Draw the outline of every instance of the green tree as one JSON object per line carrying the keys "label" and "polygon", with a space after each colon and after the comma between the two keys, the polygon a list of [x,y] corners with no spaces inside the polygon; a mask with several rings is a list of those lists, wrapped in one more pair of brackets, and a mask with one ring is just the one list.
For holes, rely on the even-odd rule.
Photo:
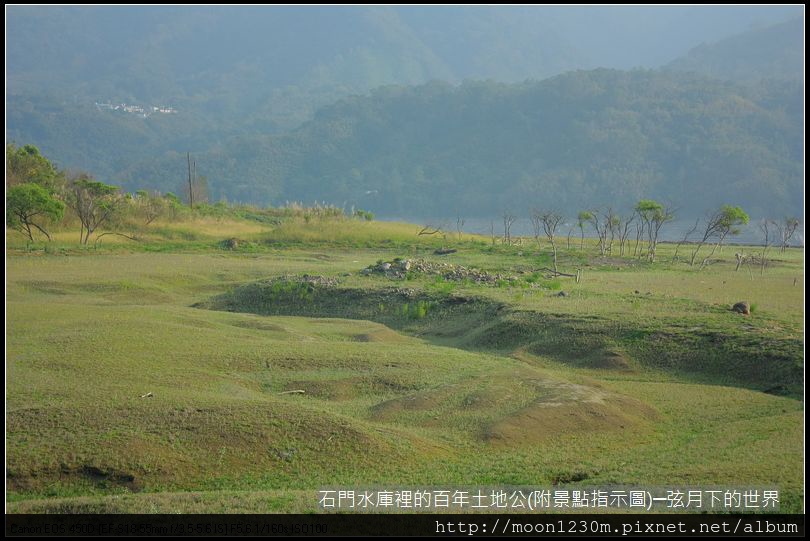
{"label": "green tree", "polygon": [[581,233],[581,239],[580,250],[584,249],[583,248],[584,242],[584,229],[585,225],[591,221],[593,217],[592,213],[589,211],[582,211],[578,213],[577,220],[577,224],[580,229]]}
{"label": "green tree", "polygon": [[183,212],[184,206],[181,199],[177,195],[172,192],[167,192],[163,197],[167,203],[169,212],[169,217],[173,220],[177,219],[179,215]]}
{"label": "green tree", "polygon": [[695,260],[700,249],[704,245],[711,239],[716,239],[717,241],[713,248],[711,253],[702,261],[701,269],[715,252],[729,234],[739,234],[741,225],[749,224],[749,216],[739,207],[728,205],[723,205],[708,215],[706,219],[706,225],[703,237],[694,250],[690,261],[690,265],[694,265]]}
{"label": "green tree", "polygon": [[719,232],[719,239],[717,245],[722,250],[723,243],[727,235],[731,234],[735,235],[740,233],[741,229],[740,226],[748,224],[750,219],[748,215],[739,207],[735,207],[725,204],[722,208]]}
{"label": "green tree", "polygon": [[81,224],[80,239],[81,244],[87,244],[90,236],[98,227],[111,220],[123,206],[126,201],[120,195],[118,187],[97,181],[88,175],[83,174],[71,182],[68,204],[74,211],[80,220]]}
{"label": "green tree", "polygon": [[648,200],[644,199],[639,201],[634,209],[641,219],[648,234],[648,251],[647,256],[650,261],[655,261],[657,242],[661,228],[663,224],[673,220],[675,216],[673,210],[654,200]]}
{"label": "green tree", "polygon": [[57,221],[63,217],[65,204],[56,199],[42,186],[32,183],[25,183],[13,186],[7,191],[6,221],[7,225],[24,233],[33,241],[32,227],[43,233],[50,241],[51,237],[42,224],[43,221]]}
{"label": "green tree", "polygon": [[60,183],[62,175],[48,159],[41,155],[39,150],[36,146],[30,145],[19,147],[10,142],[6,147],[6,184],[10,187],[25,183],[35,183],[41,185],[51,192],[55,191]]}

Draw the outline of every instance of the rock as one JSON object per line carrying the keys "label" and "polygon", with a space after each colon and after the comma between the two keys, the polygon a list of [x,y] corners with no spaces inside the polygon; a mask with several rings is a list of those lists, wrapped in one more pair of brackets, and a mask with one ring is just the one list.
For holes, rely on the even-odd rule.
{"label": "rock", "polygon": [[363,275],[369,275],[373,273],[372,269],[368,268],[366,268],[361,271],[362,276]]}
{"label": "rock", "polygon": [[741,313],[745,315],[750,315],[750,304],[746,301],[741,301],[733,305],[732,310],[736,312]]}
{"label": "rock", "polygon": [[298,452],[298,448],[289,448],[287,449],[275,449],[273,450],[278,458],[285,461],[289,462],[294,459]]}
{"label": "rock", "polygon": [[402,265],[402,267],[405,271],[409,271],[411,268],[412,264],[410,260],[405,260]]}
{"label": "rock", "polygon": [[382,271],[387,271],[391,269],[391,264],[392,263],[384,262],[380,267]]}
{"label": "rock", "polygon": [[239,239],[233,238],[231,238],[224,241],[224,244],[227,249],[232,249],[230,250],[237,249],[239,246]]}
{"label": "rock", "polygon": [[567,297],[568,295],[569,294],[564,291],[561,291],[555,296],[560,297]]}

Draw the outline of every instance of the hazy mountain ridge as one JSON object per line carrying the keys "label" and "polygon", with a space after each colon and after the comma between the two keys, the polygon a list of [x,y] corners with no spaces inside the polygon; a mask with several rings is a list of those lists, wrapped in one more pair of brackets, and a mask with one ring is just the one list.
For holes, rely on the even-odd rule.
{"label": "hazy mountain ridge", "polygon": [[712,44],[703,44],[693,49],[685,56],[666,65],[665,69],[694,72],[718,78],[746,82],[756,82],[762,79],[804,80],[804,17],[798,17],[784,23],[757,29],[733,36]]}
{"label": "hazy mountain ridge", "polygon": [[9,95],[52,95],[62,99],[153,100],[212,115],[218,119],[231,115],[254,116],[258,110],[270,115],[282,129],[293,126],[275,109],[280,93],[322,96],[292,120],[304,121],[314,108],[336,98],[388,84],[420,84],[435,79],[459,82],[465,79],[491,79],[507,82],[541,79],[575,69],[657,67],[685,53],[701,41],[714,41],[741,31],[755,21],[770,25],[800,11],[800,7],[741,7],[734,10],[697,6],[576,8],[545,6],[482,7],[348,6],[310,8],[291,6],[238,7],[216,6],[178,7],[160,6],[50,7],[14,6],[7,9],[7,75]]}
{"label": "hazy mountain ridge", "polygon": [[[365,97],[348,98],[319,111],[314,120],[286,136],[236,138],[212,151],[197,155],[198,169],[208,175],[213,194],[246,201],[320,200],[366,208],[385,214],[437,216],[462,210],[472,216],[485,216],[509,208],[517,210],[531,205],[550,205],[570,211],[598,204],[628,205],[643,197],[663,198],[697,213],[712,205],[730,201],[762,214],[800,211],[803,176],[803,113],[803,85],[792,83],[747,87],[686,74],[640,71],[597,70],[568,73],[545,81],[511,85],[480,82],[457,86],[436,83],[415,87],[384,87]],[[184,163],[178,155],[128,170],[127,186],[165,187],[160,178],[182,178]]]}
{"label": "hazy mountain ridge", "polygon": [[[776,30],[785,37],[764,52],[788,59],[751,63],[751,70],[791,64],[795,60],[797,31],[803,30],[803,18],[768,27],[803,10],[798,7],[757,8],[687,7],[646,8],[342,7],[307,8],[153,7],[15,7],[7,9],[7,140],[35,144],[61,166],[84,169],[131,189],[146,187],[175,191],[185,173],[185,152],[193,152],[214,197],[261,203],[291,199],[330,200],[398,214],[454,212],[456,206],[481,215],[539,200],[553,192],[556,204],[568,208],[643,195],[714,201],[751,185],[751,203],[769,211],[800,201],[803,152],[801,81],[759,81],[771,72],[745,80],[747,86],[705,81],[701,76],[601,70],[569,73],[543,82],[527,81],[579,68],[665,64],[701,40],[715,42],[759,22],[767,27],[722,40],[669,64],[671,70],[696,70],[707,51],[755,48]],[[179,114],[146,118],[95,109],[94,101],[172,105]],[[473,82],[452,86],[468,78],[502,80],[513,84]]]}

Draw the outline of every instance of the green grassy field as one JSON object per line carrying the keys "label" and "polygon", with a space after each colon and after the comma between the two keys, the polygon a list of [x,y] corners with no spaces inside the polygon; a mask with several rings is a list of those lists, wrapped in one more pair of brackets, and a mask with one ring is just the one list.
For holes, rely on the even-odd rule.
{"label": "green grassy field", "polygon": [[[727,247],[702,271],[671,259],[674,246],[662,245],[655,265],[629,257],[598,258],[593,246],[561,252],[561,270],[583,269],[583,281],[538,276],[537,269],[550,265],[549,249],[527,241],[521,246],[492,245],[489,239],[465,235],[463,241],[417,237],[419,226],[356,221],[293,223],[270,226],[231,221],[156,225],[135,242],[111,236],[95,247],[78,248],[73,232],[57,233],[51,245],[29,245],[15,233],[7,233],[7,512],[317,512],[320,488],[617,485],[661,487],[779,487],[783,512],[803,512],[804,252],[797,249],[776,253],[769,268],[734,271],[734,247]],[[507,274],[516,279],[487,285],[413,273],[403,280],[359,273],[367,265],[397,257],[420,258]],[[310,286],[296,280],[304,274],[335,278],[330,284]],[[744,299],[756,308],[750,317],[732,312],[729,306]],[[442,244],[460,249],[447,257],[431,254]],[[229,238],[240,239],[234,250],[222,243]]]}

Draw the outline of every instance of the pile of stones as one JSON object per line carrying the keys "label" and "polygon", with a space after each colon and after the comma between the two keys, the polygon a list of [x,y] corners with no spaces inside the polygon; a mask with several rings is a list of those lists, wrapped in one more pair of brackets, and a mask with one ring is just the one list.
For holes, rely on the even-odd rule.
{"label": "pile of stones", "polygon": [[308,284],[313,286],[328,287],[334,287],[339,284],[339,280],[335,278],[317,275],[310,275],[308,274],[298,275],[285,274],[266,281],[270,284],[280,282],[288,283],[290,282]]}
{"label": "pile of stones", "polygon": [[462,281],[467,280],[479,284],[494,284],[500,281],[515,281],[517,277],[504,275],[499,273],[490,273],[482,270],[449,263],[441,263],[433,262],[422,259],[404,259],[398,258],[391,261],[380,261],[362,270],[360,275],[383,275],[392,279],[404,279],[408,273],[417,273],[427,275],[441,276],[447,281]]}

